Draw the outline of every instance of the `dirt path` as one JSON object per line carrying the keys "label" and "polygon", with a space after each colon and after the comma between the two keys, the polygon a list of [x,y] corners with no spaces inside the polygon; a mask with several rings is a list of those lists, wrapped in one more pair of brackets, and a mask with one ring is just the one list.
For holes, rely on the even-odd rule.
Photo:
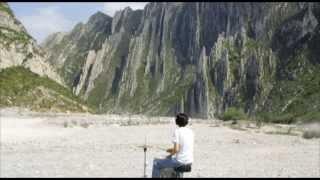
{"label": "dirt path", "polygon": [[[168,124],[156,125],[125,126],[109,125],[92,125],[87,128],[79,126],[66,128],[61,124],[51,122],[55,120],[42,117],[30,118],[26,117],[20,118],[12,116],[0,118],[1,124],[1,160],[0,169],[1,177],[143,177],[143,150],[139,146],[144,144],[146,135],[148,144],[154,147],[148,150],[148,176],[151,176],[152,158],[167,155],[159,148],[166,148],[170,146],[170,136],[172,127]],[[319,139],[306,140],[298,136],[276,135],[234,130],[224,126],[216,127],[209,124],[194,124],[190,125],[195,133],[195,160],[192,173],[186,173],[184,177],[320,177],[320,144]]]}

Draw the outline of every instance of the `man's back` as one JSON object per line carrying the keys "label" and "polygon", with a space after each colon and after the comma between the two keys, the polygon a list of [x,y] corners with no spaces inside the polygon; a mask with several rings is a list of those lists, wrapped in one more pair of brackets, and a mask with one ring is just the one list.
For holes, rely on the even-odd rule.
{"label": "man's back", "polygon": [[176,129],[173,141],[179,144],[180,148],[179,147],[179,151],[176,156],[178,162],[185,164],[192,163],[193,161],[193,152],[194,138],[194,134],[192,130],[190,128],[186,127],[181,127],[177,129]]}
{"label": "man's back", "polygon": [[[179,128],[175,130],[173,138],[173,148],[170,148],[165,151],[171,154],[164,159],[155,159],[153,163],[152,177],[160,177],[160,170],[166,168],[176,168],[181,166],[181,164],[189,164],[193,162],[193,153],[194,135],[192,131],[192,130],[185,126],[188,124],[188,116],[184,113],[178,113],[175,120],[176,124]],[[176,155],[176,158],[170,158],[174,155]]]}

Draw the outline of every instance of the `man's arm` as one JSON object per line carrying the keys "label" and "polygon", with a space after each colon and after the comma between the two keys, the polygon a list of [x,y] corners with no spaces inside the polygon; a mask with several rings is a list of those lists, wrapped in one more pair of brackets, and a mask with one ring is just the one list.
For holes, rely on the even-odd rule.
{"label": "man's arm", "polygon": [[180,149],[180,145],[176,143],[174,143],[173,148],[168,149],[167,152],[171,154],[168,156],[171,156],[177,153],[177,151],[178,153]]}
{"label": "man's arm", "polygon": [[177,151],[178,153],[180,149],[179,140],[179,132],[177,128],[174,133],[173,140],[173,148],[167,149],[168,154],[169,153],[168,157],[169,157],[177,153]]}

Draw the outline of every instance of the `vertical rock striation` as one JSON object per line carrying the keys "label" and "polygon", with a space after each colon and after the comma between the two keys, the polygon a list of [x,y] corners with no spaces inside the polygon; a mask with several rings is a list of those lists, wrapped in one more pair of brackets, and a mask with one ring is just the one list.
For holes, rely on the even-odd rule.
{"label": "vertical rock striation", "polygon": [[[162,2],[160,3],[148,3],[144,9],[134,11],[129,8],[117,12],[113,18],[101,13],[92,16],[86,24],[78,24],[70,33],[62,34],[58,33],[49,37],[43,45],[50,54],[49,61],[60,69],[61,73],[70,86],[74,87],[75,93],[80,95],[91,104],[99,108],[100,112],[140,113],[168,115],[181,111],[185,111],[195,117],[207,118],[221,114],[230,107],[243,108],[247,114],[254,115],[260,111],[268,109],[268,105],[276,101],[274,97],[280,97],[275,88],[281,87],[276,84],[286,77],[291,76],[296,69],[287,69],[287,65],[293,62],[301,49],[306,49],[305,58],[299,63],[308,62],[318,65],[319,61],[316,55],[316,44],[319,40],[319,3],[233,3],[229,2],[215,3],[172,3]],[[279,104],[284,104],[290,99],[284,98]]]}

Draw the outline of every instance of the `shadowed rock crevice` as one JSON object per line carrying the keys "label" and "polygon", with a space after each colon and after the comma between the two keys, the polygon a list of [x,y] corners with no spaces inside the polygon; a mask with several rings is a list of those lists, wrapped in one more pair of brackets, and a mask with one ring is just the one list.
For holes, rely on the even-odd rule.
{"label": "shadowed rock crevice", "polygon": [[[65,80],[70,83],[77,75],[82,76],[77,84],[77,92],[84,92],[80,95],[103,112],[143,113],[154,115],[172,115],[178,111],[184,111],[195,117],[205,118],[220,115],[230,107],[242,108],[248,115],[254,115],[262,111],[274,111],[283,109],[291,113],[295,113],[294,109],[300,109],[303,99],[294,91],[288,96],[282,95],[287,92],[291,92],[292,86],[297,86],[308,96],[318,97],[314,87],[311,82],[305,79],[317,79],[319,60],[319,7],[319,3],[288,3],[284,2],[274,3],[241,3],[224,2],[210,3],[205,2],[187,3],[182,2],[158,3],[153,2],[147,4],[144,10],[133,10],[129,8],[119,11],[111,18],[101,13],[97,13],[85,24],[79,24],[69,33],[52,35],[44,45],[50,54],[48,60],[59,69]],[[94,51],[95,55],[88,56],[90,51]],[[291,100],[296,96],[299,100]],[[312,106],[319,107],[316,102]],[[277,108],[268,107],[272,105]]]}

